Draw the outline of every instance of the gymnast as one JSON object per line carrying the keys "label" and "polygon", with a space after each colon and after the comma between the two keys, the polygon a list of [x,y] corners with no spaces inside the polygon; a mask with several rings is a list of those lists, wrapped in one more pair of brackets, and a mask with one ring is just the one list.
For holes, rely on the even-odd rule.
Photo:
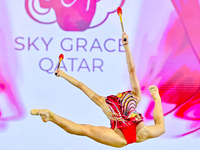
{"label": "gymnast", "polygon": [[139,83],[136,75],[136,71],[133,59],[130,50],[128,43],[128,35],[125,33],[122,34],[122,39],[127,39],[126,41],[122,41],[125,49],[128,68],[132,90],[123,92],[116,95],[112,95],[105,97],[97,95],[96,93],[86,86],[81,82],[63,72],[62,70],[58,69],[55,71],[58,77],[62,77],[67,80],[67,81],[81,90],[96,104],[101,108],[104,113],[108,118],[110,120],[111,128],[104,127],[100,126],[95,126],[83,124],[77,124],[71,121],[61,117],[57,115],[51,111],[46,109],[32,109],[31,112],[32,115],[40,115],[42,120],[45,122],[50,121],[54,123],[69,133],[81,136],[86,136],[100,143],[114,147],[123,147],[134,142],[139,143],[151,138],[155,138],[165,133],[165,129],[163,112],[161,102],[161,100],[158,89],[155,85],[150,86],[149,89],[152,98],[154,99],[155,105],[153,113],[154,122],[155,124],[151,126],[147,126],[144,124],[142,115],[135,110],[137,106],[141,99],[141,92]]}

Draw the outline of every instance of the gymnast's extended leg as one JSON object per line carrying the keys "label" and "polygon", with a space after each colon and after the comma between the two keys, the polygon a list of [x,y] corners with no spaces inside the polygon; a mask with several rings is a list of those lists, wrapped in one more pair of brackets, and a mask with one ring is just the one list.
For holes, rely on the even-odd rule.
{"label": "gymnast's extended leg", "polygon": [[162,107],[161,100],[158,89],[156,86],[153,85],[149,87],[149,90],[153,99],[154,99],[155,103],[153,114],[154,121],[155,125],[150,126],[146,126],[139,131],[137,137],[138,135],[138,141],[140,142],[144,141],[148,139],[157,137],[165,133],[165,129],[164,118]]}
{"label": "gymnast's extended leg", "polygon": [[78,124],[75,123],[71,121],[61,117],[48,110],[42,109],[32,109],[31,112],[32,115],[40,115],[43,121],[45,122],[50,121],[54,123],[63,129],[67,132],[71,134],[79,135],[82,136],[86,136],[100,143],[111,146],[116,147],[122,147],[126,145],[127,143],[125,139],[114,131],[114,130],[111,129],[106,127],[98,127],[90,125]]}
{"label": "gymnast's extended leg", "polygon": [[161,133],[164,132],[165,128],[164,121],[164,117],[162,107],[161,100],[158,89],[156,86],[153,85],[149,87],[149,90],[153,99],[154,99],[155,103],[153,114],[154,122],[156,127],[157,126],[159,129],[160,127]]}

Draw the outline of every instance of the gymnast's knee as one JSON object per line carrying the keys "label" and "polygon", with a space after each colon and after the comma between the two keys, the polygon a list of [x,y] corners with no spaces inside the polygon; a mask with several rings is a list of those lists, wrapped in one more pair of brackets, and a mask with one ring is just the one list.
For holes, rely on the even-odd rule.
{"label": "gymnast's knee", "polygon": [[162,125],[161,129],[162,127],[162,134],[166,133],[165,132],[165,125]]}
{"label": "gymnast's knee", "polygon": [[82,134],[83,136],[87,136],[90,135],[91,130],[92,126],[87,124],[81,124],[82,130]]}
{"label": "gymnast's knee", "polygon": [[160,125],[156,124],[158,130],[160,131],[160,135],[164,134],[165,132],[165,125],[163,124],[158,124]]}

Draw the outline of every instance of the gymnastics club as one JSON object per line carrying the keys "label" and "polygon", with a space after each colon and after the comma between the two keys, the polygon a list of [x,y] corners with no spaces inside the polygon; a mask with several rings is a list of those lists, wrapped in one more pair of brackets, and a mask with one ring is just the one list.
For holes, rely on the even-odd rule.
{"label": "gymnastics club", "polygon": [[[64,59],[64,55],[62,54],[60,54],[59,57],[59,63],[57,67],[57,71],[59,69],[61,61]],[[57,73],[54,74],[57,75]]]}
{"label": "gymnastics club", "polygon": [[[122,29],[123,34],[124,33],[124,29],[122,19],[122,11],[121,7],[118,7],[117,12],[118,16],[119,15]],[[128,39],[125,38],[122,40],[126,41]]]}

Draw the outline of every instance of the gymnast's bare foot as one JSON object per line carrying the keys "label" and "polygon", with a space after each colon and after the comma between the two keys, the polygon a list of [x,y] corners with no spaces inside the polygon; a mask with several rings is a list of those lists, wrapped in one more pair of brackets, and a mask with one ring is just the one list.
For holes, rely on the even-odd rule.
{"label": "gymnast's bare foot", "polygon": [[149,88],[150,93],[153,99],[155,100],[160,97],[159,92],[157,86],[153,85],[152,84]]}
{"label": "gymnast's bare foot", "polygon": [[50,111],[45,109],[32,109],[30,113],[33,115],[40,115],[42,120],[44,121],[42,122],[46,122],[45,123],[49,121],[52,121],[52,114],[54,114]]}

